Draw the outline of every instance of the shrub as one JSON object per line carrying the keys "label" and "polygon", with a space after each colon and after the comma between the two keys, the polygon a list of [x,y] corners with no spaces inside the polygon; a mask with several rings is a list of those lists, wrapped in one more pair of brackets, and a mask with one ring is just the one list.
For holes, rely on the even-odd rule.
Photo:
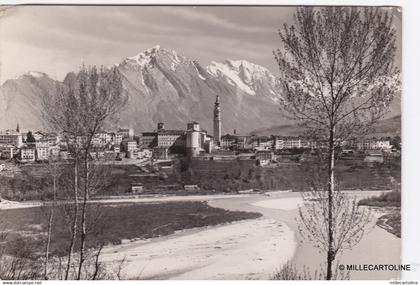
{"label": "shrub", "polygon": [[[320,271],[316,270],[311,272],[310,268],[304,265],[302,271],[298,271],[296,264],[288,262],[283,265],[279,271],[273,276],[272,280],[325,280],[326,278],[325,272],[321,269]],[[350,275],[348,271],[338,270],[337,266],[333,273],[333,279],[338,280],[350,280]]]}
{"label": "shrub", "polygon": [[365,199],[361,199],[359,202],[359,205],[369,206],[380,207],[400,207],[401,205],[401,192],[398,190],[392,190],[394,191],[382,193],[381,195],[377,196],[370,197]]}

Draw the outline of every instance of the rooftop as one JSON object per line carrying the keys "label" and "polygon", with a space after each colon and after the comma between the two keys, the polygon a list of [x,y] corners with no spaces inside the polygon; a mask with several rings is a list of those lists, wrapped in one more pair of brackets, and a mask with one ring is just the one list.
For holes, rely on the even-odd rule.
{"label": "rooftop", "polygon": [[23,149],[33,149],[34,150],[35,149],[35,145],[33,144],[27,144],[25,145],[24,145],[20,148]]}
{"label": "rooftop", "polygon": [[157,133],[159,135],[182,135],[186,132],[182,130],[170,130],[160,129],[162,130],[158,130]]}
{"label": "rooftop", "polygon": [[14,130],[7,130],[5,131],[0,131],[0,135],[21,135],[21,133],[17,132]]}

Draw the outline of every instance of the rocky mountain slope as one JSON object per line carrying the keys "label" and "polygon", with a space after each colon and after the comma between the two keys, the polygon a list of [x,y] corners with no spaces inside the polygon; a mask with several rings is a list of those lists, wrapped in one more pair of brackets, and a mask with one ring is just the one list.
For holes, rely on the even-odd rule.
{"label": "rocky mountain slope", "polygon": [[216,95],[220,96],[222,111],[222,121],[224,132],[232,132],[234,128],[239,132],[247,132],[258,126],[282,122],[276,101],[281,97],[279,92],[278,83],[270,73],[264,68],[245,61],[228,61],[221,63],[213,63],[207,68],[202,67],[197,61],[192,61],[170,50],[154,47],[135,56],[125,59],[118,67],[124,78],[124,87],[128,92],[130,101],[121,116],[123,122],[130,124],[137,130],[155,128],[157,122],[161,121],[166,123],[167,127],[185,129],[187,121],[196,120],[207,130],[212,131],[213,108]]}
{"label": "rocky mountain slope", "polygon": [[[222,112],[222,133],[233,133],[234,129],[243,134],[265,127],[284,125],[288,123],[280,111],[278,102],[282,99],[280,83],[268,69],[245,60],[213,62],[208,67],[203,67],[196,61],[191,60],[173,51],[157,46],[125,59],[116,65],[123,76],[123,86],[128,94],[129,101],[122,111],[120,117],[120,126],[133,128],[137,132],[155,129],[157,122],[164,122],[167,128],[185,129],[187,122],[195,120],[212,135],[213,106],[216,96],[220,96]],[[40,111],[40,98],[46,94],[55,92],[57,82],[42,73],[30,72],[17,79],[7,80],[0,88],[0,129],[14,128],[18,121],[22,129],[43,129]]]}
{"label": "rocky mountain slope", "polygon": [[11,79],[4,82],[0,87],[0,130],[10,129],[14,129],[19,121],[21,127],[28,130],[41,129],[43,126],[41,112],[41,98],[46,94],[53,94],[56,90],[56,85],[58,82],[52,79],[43,73],[37,72],[29,72],[16,79]]}
{"label": "rocky mountain slope", "polygon": [[[121,113],[119,125],[133,128],[137,131],[154,130],[158,121],[164,122],[167,128],[185,129],[187,122],[194,120],[200,123],[202,127],[212,132],[213,107],[216,95],[220,96],[222,110],[223,132],[232,132],[234,128],[239,132],[245,133],[264,125],[278,124],[283,122],[277,103],[281,95],[278,81],[266,68],[244,61],[234,61],[228,60],[221,63],[212,62],[210,66],[206,67],[201,66],[197,61],[193,61],[172,51],[157,46],[128,58],[116,65],[123,75],[123,85],[129,96],[129,101]],[[42,128],[39,100],[45,93],[55,92],[54,81],[44,74],[34,73],[29,73],[19,78],[6,81],[0,88],[0,129],[13,128],[18,121],[23,129],[28,129]]]}

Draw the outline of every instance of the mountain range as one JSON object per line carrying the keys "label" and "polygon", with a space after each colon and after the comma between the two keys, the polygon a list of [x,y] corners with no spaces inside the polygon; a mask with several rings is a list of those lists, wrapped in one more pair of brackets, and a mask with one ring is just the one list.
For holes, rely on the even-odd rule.
{"label": "mountain range", "polygon": [[[280,126],[290,123],[282,115],[278,102],[282,99],[280,81],[265,67],[243,60],[226,60],[222,62],[212,62],[206,67],[202,66],[199,62],[178,54],[174,51],[156,46],[126,59],[115,65],[122,75],[123,87],[128,95],[128,102],[121,112],[119,123],[122,127],[131,127],[137,132],[154,130],[158,122],[164,122],[167,129],[185,129],[188,121],[196,121],[212,135],[213,113],[214,103],[216,96],[220,96],[222,112],[222,133],[233,133],[234,129],[238,133],[246,134],[263,127]],[[22,129],[32,130],[43,129],[40,100],[46,94],[53,94],[56,90],[56,80],[52,79],[46,74],[39,72],[29,72],[16,79],[9,79],[0,86],[0,129],[7,129],[14,128],[18,121]],[[399,114],[399,103],[394,109]]]}

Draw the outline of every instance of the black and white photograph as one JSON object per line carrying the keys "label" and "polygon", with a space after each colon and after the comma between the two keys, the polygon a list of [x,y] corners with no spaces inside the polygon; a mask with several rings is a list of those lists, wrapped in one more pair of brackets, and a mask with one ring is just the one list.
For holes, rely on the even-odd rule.
{"label": "black and white photograph", "polygon": [[402,261],[402,193],[402,153],[406,145],[402,140],[402,25],[405,10],[401,6],[247,5],[52,5],[4,5],[0,7],[0,280],[377,280],[400,280],[404,271],[415,271],[416,264]]}

